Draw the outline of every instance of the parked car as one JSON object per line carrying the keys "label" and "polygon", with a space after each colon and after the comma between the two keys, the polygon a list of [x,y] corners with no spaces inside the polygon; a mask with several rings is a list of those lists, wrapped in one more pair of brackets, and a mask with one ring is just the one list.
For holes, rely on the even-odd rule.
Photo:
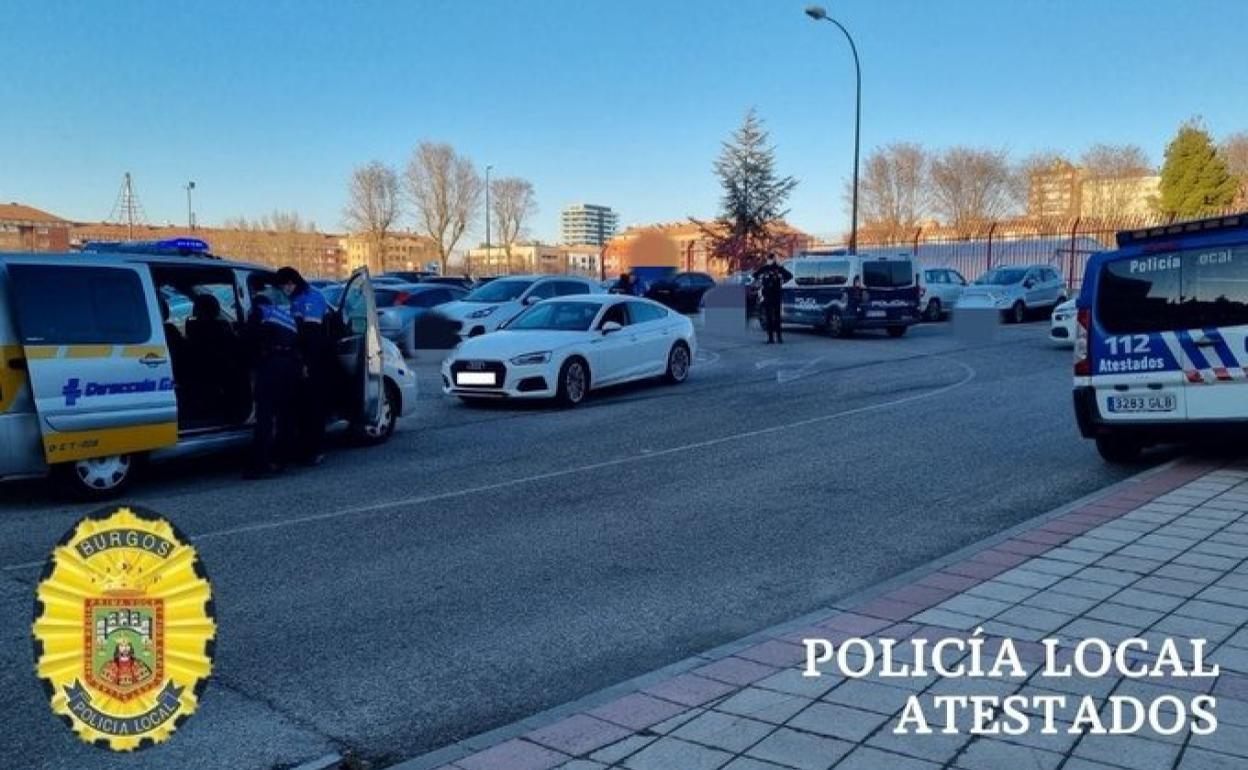
{"label": "parked car", "polygon": [[600,294],[560,297],[537,302],[496,332],[466,340],[442,363],[443,391],[464,400],[493,398],[556,399],[570,407],[578,404],[594,389],[629,381],[662,376],[672,384],[686,380],[695,354],[695,339],[692,321],[654,301],[633,297]]}
{"label": "parked car", "polygon": [[816,253],[797,257],[784,265],[795,277],[782,288],[781,323],[810,326],[825,331],[833,337],[846,337],[861,329],[884,329],[891,337],[902,337],[910,326],[919,322],[919,276],[913,261],[909,255],[873,256]]}
{"label": "parked car", "polygon": [[576,276],[548,275],[521,275],[502,277],[474,289],[458,301],[450,302],[439,310],[454,323],[458,323],[458,332],[461,338],[473,337],[493,331],[519,314],[524,308],[541,300],[561,296],[602,293],[596,282]]}
{"label": "parked car", "polygon": [[682,272],[652,282],[646,289],[645,297],[659,302],[682,313],[696,313],[701,305],[703,296],[707,291],[715,286],[715,281],[710,275],[698,272]]}
{"label": "parked car", "polygon": [[[144,462],[247,447],[253,436],[252,384],[254,360],[248,355],[243,323],[257,294],[279,304],[287,301],[269,267],[217,259],[169,254],[139,243],[120,245],[108,253],[0,254],[0,346],[7,350],[0,413],[0,478],[49,475],[84,498],[119,495]],[[398,415],[411,413],[416,401],[416,378],[393,344],[379,337],[372,285],[362,268],[348,280],[334,326],[342,330],[335,342],[340,372],[331,396],[335,427],[346,425],[367,442],[384,441],[393,432]],[[167,308],[184,305],[190,300],[192,312],[176,325]]]}
{"label": "parked car", "polygon": [[419,284],[384,284],[375,288],[376,303],[378,310],[379,328],[383,337],[395,343],[405,356],[414,357],[417,349],[417,331],[426,314],[443,305],[463,298],[467,293],[460,287],[437,284],[423,283]]}
{"label": "parked car", "polygon": [[475,282],[470,278],[463,276],[453,276],[431,275],[422,279],[417,283],[426,284],[435,284],[454,287],[467,291],[474,289]]}
{"label": "parked car", "polygon": [[1055,308],[1051,317],[1051,323],[1049,336],[1051,341],[1061,346],[1068,347],[1073,347],[1076,334],[1076,301],[1072,299],[1060,304]]}
{"label": "parked car", "polygon": [[956,305],[968,283],[958,271],[948,268],[926,268],[921,271],[922,289],[920,300],[920,308],[924,320],[931,322],[939,321],[947,315]]}
{"label": "parked car", "polygon": [[1028,266],[1004,266],[988,270],[970,286],[965,289],[957,305],[957,310],[997,310],[1007,323],[1021,323],[1038,312],[1047,312],[1067,299],[1066,284],[1060,273],[1048,265],[1037,264]]}
{"label": "parked car", "polygon": [[431,271],[413,270],[400,270],[398,271],[387,271],[378,276],[378,281],[383,279],[391,281],[407,283],[419,283],[431,277],[436,277],[438,274]]}

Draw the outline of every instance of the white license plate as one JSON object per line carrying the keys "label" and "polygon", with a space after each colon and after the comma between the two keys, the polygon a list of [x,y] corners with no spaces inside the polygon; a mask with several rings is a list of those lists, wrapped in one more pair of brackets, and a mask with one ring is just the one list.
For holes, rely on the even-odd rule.
{"label": "white license plate", "polygon": [[1172,395],[1143,395],[1141,396],[1109,396],[1107,405],[1111,413],[1164,413],[1176,411],[1177,406],[1176,398]]}
{"label": "white license plate", "polygon": [[459,385],[485,385],[492,386],[496,384],[496,375],[492,372],[461,372],[456,375],[456,383]]}
{"label": "white license plate", "polygon": [[866,317],[871,318],[883,318],[887,316],[887,312],[883,310],[868,310],[866,313]]}

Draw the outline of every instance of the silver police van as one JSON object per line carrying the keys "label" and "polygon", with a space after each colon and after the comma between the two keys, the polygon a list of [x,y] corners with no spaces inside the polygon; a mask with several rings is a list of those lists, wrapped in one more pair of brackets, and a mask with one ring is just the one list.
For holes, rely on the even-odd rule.
{"label": "silver police van", "polygon": [[1224,435],[1240,441],[1248,434],[1248,213],[1119,233],[1117,249],[1090,257],[1076,306],[1074,389],[1075,412],[1083,437],[1094,439],[1101,456],[1110,461],[1129,461],[1151,444],[1173,441],[1201,441]]}
{"label": "silver police van", "polygon": [[[103,497],[118,493],[133,477],[139,462],[245,446],[250,440],[253,415],[251,358],[243,326],[254,295],[262,292],[284,302],[269,268],[210,257],[205,243],[191,238],[138,244],[101,244],[98,251],[57,254],[0,254],[0,479],[51,475],[82,496]],[[383,442],[393,433],[397,416],[411,412],[416,402],[415,378],[395,347],[380,337],[369,274],[360,269],[347,282],[334,325],[340,330],[336,344],[341,371],[334,399],[336,424],[346,423],[366,442]]]}

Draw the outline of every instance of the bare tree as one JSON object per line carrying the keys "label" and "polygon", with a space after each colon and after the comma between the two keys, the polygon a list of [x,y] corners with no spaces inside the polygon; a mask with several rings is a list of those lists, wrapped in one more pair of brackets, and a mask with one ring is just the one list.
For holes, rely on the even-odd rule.
{"label": "bare tree", "polygon": [[944,151],[931,162],[932,208],[948,225],[964,230],[1008,214],[1012,206],[1011,191],[1011,172],[1005,151],[984,150],[965,147],[954,147]]}
{"label": "bare tree", "polygon": [[364,233],[369,239],[378,271],[384,272],[386,268],[386,237],[398,218],[399,208],[399,190],[398,175],[393,169],[377,160],[355,169],[350,180],[348,202],[343,213],[345,227],[353,233]]}
{"label": "bare tree", "polygon": [[1235,204],[1242,206],[1248,206],[1248,132],[1240,132],[1227,137],[1220,145],[1218,151],[1224,162],[1228,171],[1238,182],[1239,188]]}
{"label": "bare tree", "polygon": [[512,262],[512,247],[524,233],[524,226],[528,219],[536,213],[537,207],[532,184],[527,180],[516,177],[504,177],[492,181],[490,186],[492,217],[494,225],[503,246],[509,271],[514,268]]}
{"label": "bare tree", "polygon": [[[874,150],[867,157],[863,165],[859,189],[864,228],[883,239],[891,241],[913,233],[927,210],[928,179],[930,160],[928,154],[921,146],[911,143],[895,143]],[[852,182],[845,195],[852,196]]]}
{"label": "bare tree", "polygon": [[1011,197],[1016,207],[1031,215],[1036,207],[1033,198],[1033,185],[1039,178],[1056,170],[1073,169],[1073,165],[1066,156],[1056,150],[1041,150],[1025,157],[1014,166],[1011,173]]}
{"label": "bare tree", "polygon": [[459,154],[447,143],[422,142],[413,153],[406,170],[405,181],[408,194],[414,204],[416,217],[420,230],[434,241],[441,269],[445,272],[448,260],[457,243],[467,230],[477,211],[483,188],[481,178],[471,160]]}
{"label": "bare tree", "polygon": [[1153,170],[1143,149],[1135,145],[1116,145],[1099,143],[1093,145],[1082,155],[1080,164],[1084,179],[1081,184],[1079,213],[1083,216],[1103,218],[1124,216],[1141,213],[1141,202],[1147,199],[1149,189],[1144,178],[1152,174]]}

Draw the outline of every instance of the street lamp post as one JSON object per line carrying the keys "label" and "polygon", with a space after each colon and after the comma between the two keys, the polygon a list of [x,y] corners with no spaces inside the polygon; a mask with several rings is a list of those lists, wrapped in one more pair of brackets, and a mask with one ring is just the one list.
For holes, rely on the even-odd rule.
{"label": "street lamp post", "polygon": [[188,224],[188,229],[195,230],[195,223],[192,202],[192,191],[195,189],[196,185],[194,181],[188,181],[185,187],[187,198]]}
{"label": "street lamp post", "polygon": [[804,12],[815,21],[824,20],[833,23],[846,37],[852,52],[855,66],[856,80],[854,147],[851,230],[849,245],[849,254],[857,254],[859,174],[860,128],[861,106],[861,71],[858,53],[854,42],[847,29],[840,23],[828,15],[824,7],[811,5]]}
{"label": "street lamp post", "polygon": [[492,165],[487,165],[485,171],[485,208],[486,244],[485,242],[487,264],[491,266],[490,270],[493,270],[494,261],[491,246],[491,234],[490,229],[491,225],[490,196],[490,173],[492,169]]}

